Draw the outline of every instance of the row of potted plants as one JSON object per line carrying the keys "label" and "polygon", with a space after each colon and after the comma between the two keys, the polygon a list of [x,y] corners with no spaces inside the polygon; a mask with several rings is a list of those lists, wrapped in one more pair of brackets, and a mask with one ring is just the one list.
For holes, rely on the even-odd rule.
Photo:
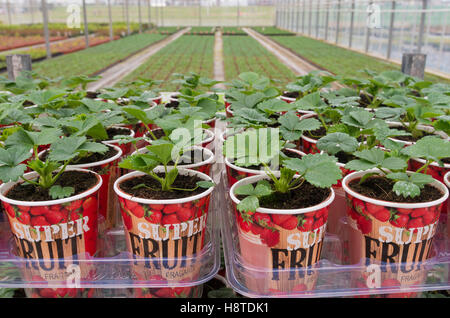
{"label": "row of potted plants", "polygon": [[[200,251],[204,245],[210,197],[215,185],[209,175],[215,154],[207,147],[214,140],[214,133],[207,128],[213,127],[217,110],[223,106],[216,94],[206,92],[217,82],[201,78],[196,74],[178,75],[174,82],[183,87],[171,99],[170,103],[161,104],[161,94],[152,87],[160,82],[145,79],[97,92],[89,92],[85,90],[87,84],[97,78],[76,77],[60,82],[60,88],[52,87],[53,80],[23,78],[25,85],[20,81],[3,81],[7,91],[1,94],[2,130],[1,186],[0,195],[16,245],[18,256],[31,259],[67,259],[99,256],[102,251],[98,250],[98,237],[104,235],[105,231],[123,224],[129,252],[136,257],[163,259],[190,257]],[[167,281],[193,279],[198,271],[198,266],[187,272],[184,266],[155,273],[145,266],[133,269],[138,277],[162,277]],[[54,277],[66,277],[65,268],[54,269]],[[33,281],[40,274],[33,271]]]}
{"label": "row of potted plants", "polygon": [[[449,126],[449,106],[450,88],[442,84],[434,84],[416,79],[398,72],[385,72],[378,74],[367,71],[368,78],[342,78],[323,72],[314,72],[299,78],[280,92],[269,78],[252,73],[242,73],[225,92],[229,130],[222,135],[231,199],[234,205],[242,258],[247,264],[273,270],[291,270],[293,274],[300,267],[308,267],[319,261],[325,232],[337,234],[345,217],[349,234],[347,259],[340,260],[348,264],[412,264],[421,262],[433,256],[432,241],[439,228],[446,223],[448,190],[442,181],[450,176],[447,162],[450,157]],[[263,287],[255,282],[246,282],[264,294],[277,292],[286,293],[307,292],[313,290],[316,280],[306,276],[293,282],[277,279],[272,272]],[[414,272],[404,272],[399,287],[422,284],[424,277]],[[342,89],[331,89],[334,81],[348,86]],[[397,279],[402,275],[387,271]],[[367,288],[370,282],[363,280],[363,287]]]}
{"label": "row of potted plants", "polygon": [[[252,265],[272,269],[288,269],[311,266],[319,260],[325,234],[337,231],[341,217],[346,215],[352,231],[349,264],[363,259],[399,263],[423,261],[432,255],[430,247],[448,191],[433,171],[445,172],[445,160],[450,157],[448,137],[448,87],[417,80],[397,72],[371,73],[368,79],[349,79],[316,72],[300,77],[283,90],[278,88],[276,81],[247,71],[226,85],[225,100],[228,130],[221,135],[231,199],[234,205],[241,253],[245,261]],[[184,257],[196,254],[203,246],[208,208],[214,184],[208,175],[214,159],[213,153],[204,148],[215,139],[209,128],[215,126],[216,113],[224,106],[212,87],[219,82],[192,74],[177,74],[174,82],[183,87],[164,104],[156,87],[161,82],[145,79],[99,92],[86,92],[86,85],[96,78],[76,77],[59,82],[59,88],[53,88],[54,80],[22,77],[16,82],[2,81],[7,93],[1,94],[4,147],[0,149],[0,178],[5,184],[0,188],[1,196],[21,257],[53,258],[60,240],[79,238],[74,245],[60,251],[58,257],[71,257],[73,253],[95,255],[97,233],[117,225],[118,207],[126,232],[128,251],[137,257]],[[282,281],[272,281],[263,287],[271,292],[307,292],[314,288],[315,281],[310,279],[288,284]],[[31,248],[26,241],[40,242],[45,236],[49,249]],[[91,183],[81,190],[78,175],[89,176]],[[105,220],[98,229],[94,206],[99,203],[98,210]],[[349,87],[332,91],[329,85],[337,80]],[[17,189],[28,188],[23,197],[8,197]],[[178,280],[195,276],[195,269],[189,272],[179,273]],[[144,268],[137,274],[147,278],[154,276]],[[416,137],[408,143],[398,138]],[[421,165],[414,168],[413,159]],[[434,132],[426,137],[425,130]],[[71,224],[70,233],[64,228]]]}

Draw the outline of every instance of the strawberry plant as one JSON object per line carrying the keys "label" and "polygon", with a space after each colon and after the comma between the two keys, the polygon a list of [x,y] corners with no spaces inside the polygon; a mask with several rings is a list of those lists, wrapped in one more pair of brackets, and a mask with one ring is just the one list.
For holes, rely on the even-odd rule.
{"label": "strawberry plant", "polygon": [[[358,158],[346,163],[345,168],[356,171],[367,170],[375,168],[383,174],[386,178],[394,181],[393,190],[398,196],[409,197],[413,198],[420,195],[422,189],[426,184],[430,184],[434,181],[433,177],[421,172],[426,172],[427,167],[433,162],[437,162],[442,165],[441,159],[446,158],[450,156],[450,143],[440,138],[432,136],[422,137],[416,144],[404,148],[399,151],[389,152],[385,151],[379,148],[366,149],[361,151],[356,151],[352,154]],[[426,163],[415,172],[407,173],[407,164],[408,158],[419,157],[426,159]],[[372,172],[366,174],[360,181],[361,184],[369,177],[378,173]]]}
{"label": "strawberry plant", "polygon": [[[51,197],[55,199],[67,197],[73,194],[74,189],[70,187],[66,187],[62,188],[55,183],[65,170],[68,165],[78,156],[82,156],[88,153],[96,152],[103,153],[108,149],[105,145],[90,141],[84,136],[66,136],[62,138],[63,134],[62,130],[55,128],[43,128],[38,131],[30,131],[20,128],[9,136],[5,142],[5,148],[0,149],[0,181],[5,182],[16,181],[20,179],[29,184],[48,190]],[[47,158],[45,160],[41,160],[38,155],[38,146],[50,145]],[[27,168],[37,173],[38,177],[34,180],[25,178],[24,173]],[[23,163],[26,159],[28,163]]]}

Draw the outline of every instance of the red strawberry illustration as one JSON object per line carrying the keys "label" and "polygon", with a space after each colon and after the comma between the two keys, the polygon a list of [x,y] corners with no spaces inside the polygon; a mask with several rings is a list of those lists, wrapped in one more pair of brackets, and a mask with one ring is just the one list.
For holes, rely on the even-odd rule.
{"label": "red strawberry illustration", "polygon": [[138,205],[134,205],[133,209],[130,209],[130,212],[136,216],[137,218],[141,218],[144,217],[145,213],[145,211],[143,207],[141,205],[137,204]]}
{"label": "red strawberry illustration", "polygon": [[185,222],[193,218],[193,211],[189,208],[180,208],[176,213],[177,217],[180,222]]}
{"label": "red strawberry illustration", "polygon": [[273,223],[280,226],[286,221],[290,218],[291,218],[291,215],[285,214],[272,214]]}
{"label": "red strawberry illustration", "polygon": [[428,225],[434,222],[435,218],[435,212],[434,212],[430,210],[422,217],[423,223],[424,225]]}
{"label": "red strawberry illustration", "polygon": [[408,223],[409,219],[408,215],[404,214],[398,214],[394,216],[393,220],[390,221],[391,224],[397,227],[402,227],[400,228],[406,227],[407,223]]}
{"label": "red strawberry illustration", "polygon": [[411,228],[419,228],[424,226],[423,221],[421,217],[417,217],[419,218],[414,218],[410,219],[408,223],[407,224],[406,228],[410,229]]}
{"label": "red strawberry illustration", "polygon": [[250,232],[251,228],[251,227],[250,223],[241,219],[239,222],[240,228],[245,232]]}
{"label": "red strawberry illustration", "polygon": [[45,216],[45,217],[50,224],[57,224],[63,221],[64,217],[63,213],[59,211],[52,211],[51,213],[47,213]]}
{"label": "red strawberry illustration", "polygon": [[413,209],[409,209],[397,208],[397,212],[401,214],[409,215],[410,214],[413,212]]}
{"label": "red strawberry illustration", "polygon": [[362,234],[366,234],[371,232],[372,228],[372,223],[369,219],[362,215],[360,215],[357,221]]}
{"label": "red strawberry illustration", "polygon": [[164,209],[165,206],[161,204],[153,204],[150,206],[152,210],[156,210],[160,211]]}
{"label": "red strawberry illustration", "polygon": [[[42,216],[36,216],[31,219],[31,225],[34,226],[47,226],[52,224],[47,221],[46,217]],[[41,230],[43,230],[42,227]]]}
{"label": "red strawberry illustration", "polygon": [[177,214],[170,214],[168,215],[164,215],[162,218],[161,224],[163,225],[170,224],[176,224],[180,223],[176,215]]}
{"label": "red strawberry illustration", "polygon": [[176,211],[180,208],[179,206],[174,204],[169,204],[171,205],[166,205],[166,206],[162,212],[165,214],[171,214],[176,213]]}
{"label": "red strawberry illustration", "polygon": [[287,230],[292,230],[296,228],[298,224],[298,220],[296,216],[292,216],[284,222],[282,223],[281,227]]}
{"label": "red strawberry illustration", "polygon": [[390,211],[383,207],[383,209],[379,209],[375,214],[373,214],[376,219],[382,222],[386,222],[390,219],[391,215]]}
{"label": "red strawberry illustration", "polygon": [[155,224],[159,224],[161,223],[162,215],[161,211],[157,210],[152,210],[154,211],[147,211],[145,214],[145,219],[151,223]]}
{"label": "red strawberry illustration", "polygon": [[97,198],[96,198],[93,196],[91,196],[84,201],[82,205],[84,211],[88,214],[92,213],[98,210],[98,203]]}
{"label": "red strawberry illustration", "polygon": [[47,214],[48,213],[52,211],[46,206],[35,206],[37,207],[32,207],[30,210],[30,214],[34,216],[43,215]]}
{"label": "red strawberry illustration", "polygon": [[80,199],[80,200],[73,201],[67,206],[66,207],[67,210],[71,210],[72,211],[78,209],[82,206],[83,202],[84,201]]}
{"label": "red strawberry illustration", "polygon": [[254,223],[251,223],[250,225],[250,229],[253,234],[258,235],[262,234],[264,230],[264,228]]}
{"label": "red strawberry illustration", "polygon": [[13,207],[9,204],[7,203],[3,203],[5,211],[8,213],[11,218],[14,218],[15,216],[15,211]]}
{"label": "red strawberry illustration", "polygon": [[420,208],[416,209],[413,209],[411,214],[409,215],[413,218],[415,218],[420,217],[424,215],[429,211],[425,208]]}
{"label": "red strawberry illustration", "polygon": [[57,294],[55,290],[50,288],[41,288],[39,292],[40,296],[44,298],[56,298],[57,296]]}
{"label": "red strawberry illustration", "polygon": [[273,226],[273,223],[271,218],[269,215],[261,213],[255,213],[253,216],[253,218],[257,224],[258,224],[264,227],[271,226]]}
{"label": "red strawberry illustration", "polygon": [[310,217],[306,217],[306,218],[302,220],[301,225],[298,226],[298,229],[302,232],[307,232],[312,230],[314,222],[314,218]]}
{"label": "red strawberry illustration", "polygon": [[279,231],[266,228],[267,229],[264,229],[262,234],[260,235],[261,237],[262,242],[268,246],[268,247],[272,247],[278,244],[280,239],[280,235]]}
{"label": "red strawberry illustration", "polygon": [[31,220],[30,216],[28,212],[25,212],[19,211],[17,217],[17,218],[22,224],[29,225]]}
{"label": "red strawberry illustration", "polygon": [[122,212],[123,222],[127,230],[130,230],[132,227],[132,220],[131,216],[127,211],[125,208]]}
{"label": "red strawberry illustration", "polygon": [[366,206],[367,212],[375,216],[378,212],[385,210],[386,210],[384,206],[380,205],[379,205],[368,203]]}
{"label": "red strawberry illustration", "polygon": [[319,217],[321,218],[316,219],[312,227],[313,230],[318,228],[325,224],[325,222],[323,218],[324,217]]}

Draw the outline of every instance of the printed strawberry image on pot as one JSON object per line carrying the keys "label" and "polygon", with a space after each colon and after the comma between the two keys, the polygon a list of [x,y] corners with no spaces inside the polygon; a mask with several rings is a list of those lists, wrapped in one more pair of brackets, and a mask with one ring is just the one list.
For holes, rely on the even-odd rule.
{"label": "printed strawberry image on pot", "polygon": [[[450,196],[446,203],[447,205],[447,219],[446,221],[447,237],[450,237],[450,201]],[[445,174],[444,179],[445,184],[449,190],[450,192],[450,171]],[[450,248],[450,242],[448,239],[447,241],[447,250],[449,250]]]}
{"label": "printed strawberry image on pot", "polygon": [[[197,276],[202,264],[196,264],[194,256],[202,250],[204,244],[207,220],[211,194],[214,186],[196,195],[179,199],[158,200],[146,199],[132,196],[121,189],[121,185],[128,180],[145,175],[139,172],[132,172],[119,178],[114,185],[114,189],[119,199],[121,212],[125,229],[127,246],[129,252],[142,261],[137,265],[133,266],[133,271],[146,279],[158,274],[168,281],[187,279]],[[210,177],[205,174],[194,170],[179,168],[179,175],[196,176],[206,181],[213,181]],[[160,172],[164,171],[164,167],[158,167],[153,171]]]}
{"label": "printed strawberry image on pot", "polygon": [[[318,204],[308,208],[283,210],[263,208],[259,208],[254,212],[247,211],[243,212],[238,211],[237,206],[240,201],[235,194],[236,188],[248,184],[254,184],[263,179],[267,179],[267,175],[256,175],[240,180],[232,186],[229,193],[232,201],[237,223],[240,249],[240,255],[243,265],[259,268],[266,273],[257,278],[265,281],[263,285],[257,282],[248,282],[255,287],[264,292],[276,290],[280,292],[294,292],[293,288],[300,288],[301,284],[306,285],[305,290],[312,290],[316,284],[317,273],[312,268],[320,259],[328,217],[329,207],[335,196],[333,189],[325,200]],[[299,269],[305,269],[305,275],[298,275]]]}

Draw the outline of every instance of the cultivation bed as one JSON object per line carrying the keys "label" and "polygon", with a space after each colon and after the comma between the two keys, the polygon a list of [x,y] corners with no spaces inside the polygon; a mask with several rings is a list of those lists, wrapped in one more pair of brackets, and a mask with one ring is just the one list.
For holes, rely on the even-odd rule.
{"label": "cultivation bed", "polygon": [[214,48],[214,37],[202,36],[182,36],[165,47],[152,56],[139,67],[124,78],[121,82],[128,82],[133,81],[141,77],[150,78],[157,80],[163,80],[166,82],[159,87],[167,91],[175,90],[177,86],[169,82],[175,78],[171,78],[171,73],[186,73],[190,71],[209,78],[213,78]]}
{"label": "cultivation bed", "polygon": [[281,81],[280,86],[294,80],[295,75],[287,66],[282,63],[271,53],[263,47],[254,39],[248,36],[228,36],[225,35],[222,37],[223,41],[223,54],[225,74],[226,81],[237,77],[238,74],[245,71],[252,71]]}

